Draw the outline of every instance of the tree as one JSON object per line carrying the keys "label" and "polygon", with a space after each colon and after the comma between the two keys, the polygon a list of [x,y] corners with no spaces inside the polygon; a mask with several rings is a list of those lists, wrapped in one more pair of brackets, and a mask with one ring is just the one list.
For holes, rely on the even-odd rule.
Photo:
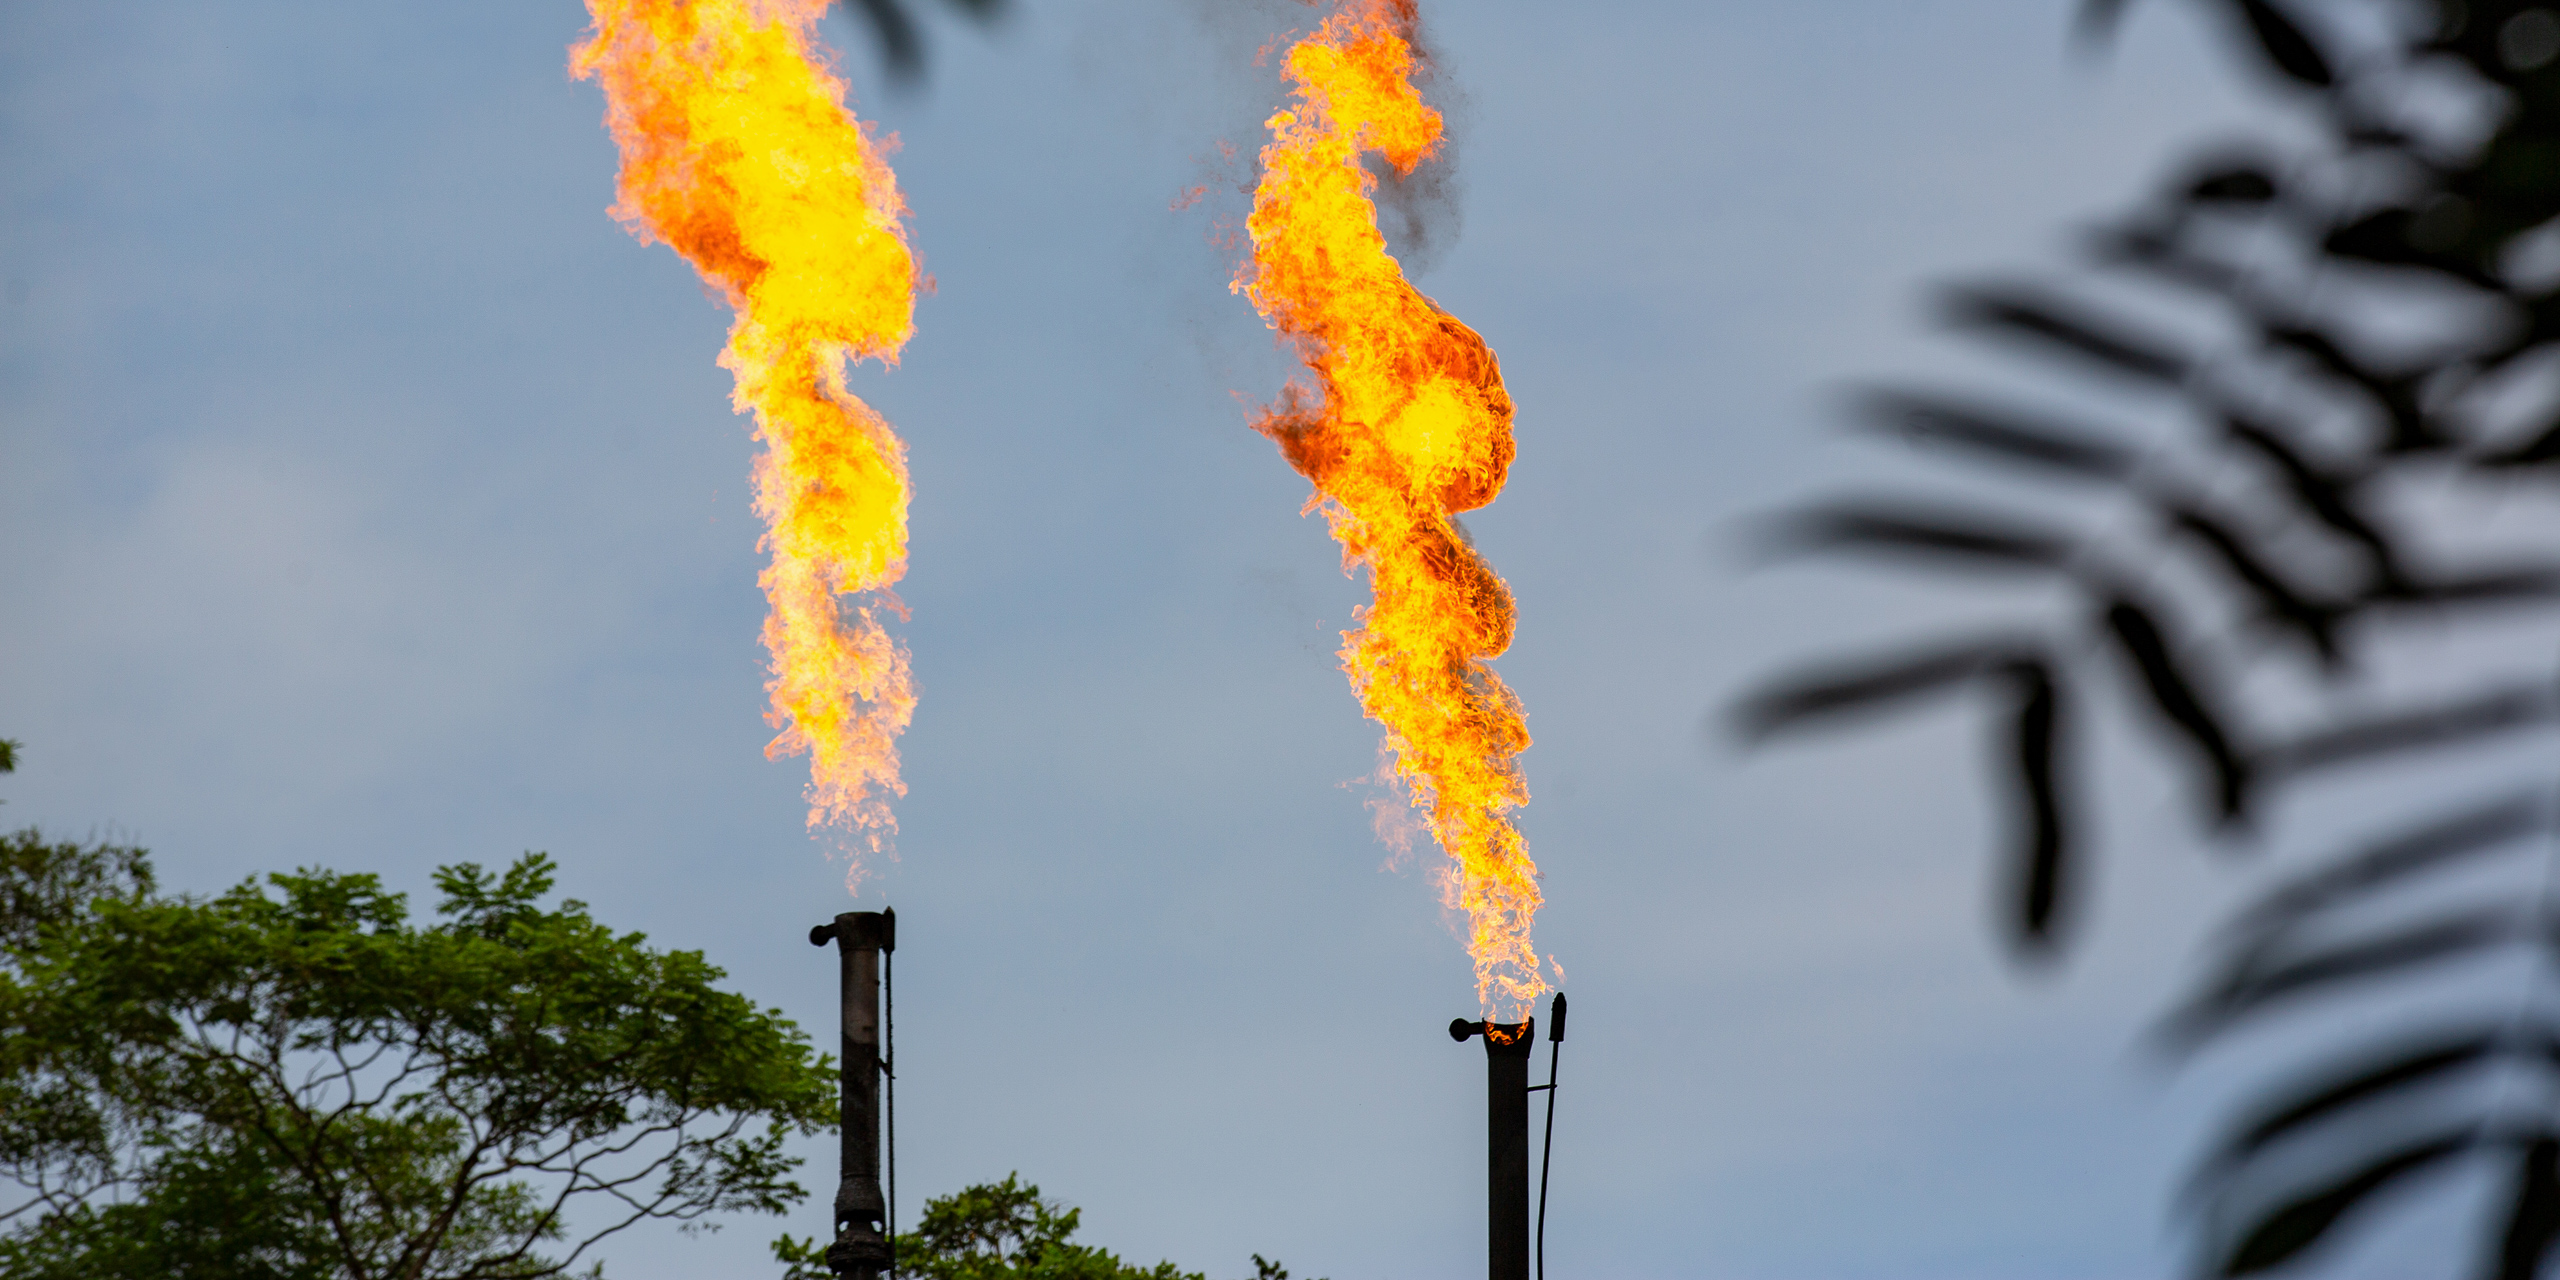
{"label": "tree", "polygon": [[468,863],[438,870],[438,920],[419,924],[376,877],[307,869],[251,881],[210,899],[158,894],[143,850],[52,842],[30,829],[0,839],[0,1166],[29,1194],[0,1211],[0,1273],[25,1280],[178,1275],[209,1280],[524,1280],[565,1274],[605,1236],[646,1218],[702,1224],[718,1213],[779,1212],[804,1197],[781,1143],[834,1123],[833,1071],[789,1020],[712,985],[723,975],[696,952],[654,950],[639,933],[612,933],[573,900],[541,908],[555,877],[549,858],[529,853],[500,875]]}
{"label": "tree", "polygon": [[[2004,926],[2026,955],[2049,955],[2068,935],[2087,858],[2076,787],[2083,716],[2111,705],[2148,724],[2191,779],[2206,826],[2245,835],[2276,793],[2347,782],[2371,792],[2376,770],[2472,754],[2419,805],[2342,848],[2277,867],[2213,941],[2205,979],[2161,1025],[2153,1044],[2180,1057],[2306,1012],[2327,1012],[2333,1040],[2241,1105],[2199,1163],[2188,1197],[2202,1271],[2243,1276],[2314,1259],[2406,1188],[2482,1162],[2504,1177],[2475,1246],[2482,1274],[2526,1280],[2546,1269],[2560,1228],[2560,1014],[2549,987],[2560,944],[2547,763],[2482,747],[2560,724],[2549,668],[2560,567],[2548,554],[2549,506],[2525,539],[2499,539],[2485,515],[2560,494],[2560,13],[2525,0],[2211,0],[2274,99],[2264,135],[2199,151],[2143,203],[2084,238],[2086,272],[2068,288],[2009,280],[1950,292],[1945,317],[2089,388],[2075,406],[1900,387],[1867,398],[1865,421],[1934,455],[2007,480],[2007,503],[1963,495],[1858,497],[1797,511],[1777,527],[1779,545],[2044,584],[2043,600],[1991,625],[1789,677],[1742,708],[1752,736],[1962,690],[1995,701],[1998,762],[2017,816],[2002,892]],[[2088,0],[2082,17],[2093,34],[2119,19],[2123,0]],[[2396,1015],[2413,988],[2438,996],[2423,1022]],[[2169,432],[2119,425],[2133,412],[2183,420]]]}
{"label": "tree", "polygon": [[[1021,1183],[1016,1172],[1000,1183],[973,1185],[957,1193],[929,1200],[916,1231],[895,1237],[896,1273],[919,1280],[1206,1280],[1204,1273],[1184,1272],[1167,1260],[1149,1269],[1126,1263],[1105,1249],[1071,1242],[1082,1210],[1042,1199],[1038,1185]],[[773,1244],[776,1258],[790,1266],[784,1280],[829,1280],[818,1241],[785,1236]],[[1279,1263],[1254,1254],[1258,1280],[1288,1280],[1288,1273]]]}

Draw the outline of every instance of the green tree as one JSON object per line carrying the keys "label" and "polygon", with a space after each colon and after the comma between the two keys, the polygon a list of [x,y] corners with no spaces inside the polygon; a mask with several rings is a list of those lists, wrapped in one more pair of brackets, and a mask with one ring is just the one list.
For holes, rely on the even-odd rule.
{"label": "green tree", "polygon": [[0,1211],[0,1274],[12,1276],[520,1280],[565,1274],[603,1237],[646,1218],[693,1223],[736,1210],[778,1213],[803,1197],[782,1142],[833,1123],[832,1069],[791,1021],[712,985],[724,975],[695,952],[653,950],[639,933],[612,933],[575,901],[540,907],[554,880],[549,858],[529,853],[501,875],[467,863],[438,870],[439,918],[419,924],[376,877],[307,870],[250,881],[212,899],[159,895],[143,850],[52,842],[30,829],[0,838],[0,1165],[27,1193]]}
{"label": "green tree", "polygon": [[[1148,1268],[1127,1263],[1103,1248],[1071,1242],[1082,1210],[1042,1198],[1038,1185],[1021,1183],[1016,1172],[1000,1183],[973,1185],[955,1194],[928,1200],[918,1229],[895,1237],[897,1274],[917,1280],[1207,1280],[1203,1273],[1183,1271],[1167,1260]],[[773,1244],[777,1259],[789,1265],[785,1280],[828,1280],[821,1242],[785,1236]],[[1256,1254],[1257,1280],[1289,1280],[1280,1264]]]}

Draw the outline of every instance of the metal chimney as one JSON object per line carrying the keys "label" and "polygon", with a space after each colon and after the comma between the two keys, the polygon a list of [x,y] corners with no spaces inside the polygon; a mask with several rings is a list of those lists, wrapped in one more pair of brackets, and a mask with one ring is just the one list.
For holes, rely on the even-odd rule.
{"label": "metal chimney", "polygon": [[880,1071],[880,956],[895,949],[896,916],[893,911],[840,913],[832,923],[811,928],[812,945],[836,942],[840,960],[841,1041],[840,1049],[841,1129],[840,1181],[833,1205],[835,1239],[825,1253],[828,1266],[842,1280],[878,1280],[888,1269],[893,1255],[884,1228],[888,1216],[881,1183]]}
{"label": "metal chimney", "polygon": [[1489,1279],[1494,1280],[1529,1280],[1531,1255],[1529,1203],[1528,1082],[1535,1027],[1535,1018],[1521,1024],[1492,1024],[1456,1019],[1449,1026],[1450,1035],[1459,1042],[1482,1035],[1488,1062]]}

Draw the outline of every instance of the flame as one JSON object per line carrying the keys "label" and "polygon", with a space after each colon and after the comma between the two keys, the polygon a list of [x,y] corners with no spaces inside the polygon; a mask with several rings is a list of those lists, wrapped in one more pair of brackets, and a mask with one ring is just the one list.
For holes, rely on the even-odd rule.
{"label": "flame", "polygon": [[1340,655],[1365,712],[1385,726],[1382,777],[1405,793],[1451,861],[1441,877],[1445,903],[1466,914],[1480,1001],[1497,1022],[1519,1023],[1545,985],[1530,938],[1540,898],[1536,869],[1510,813],[1529,799],[1514,758],[1531,743],[1518,699],[1485,664],[1510,645],[1514,603],[1453,516],[1493,501],[1514,455],[1511,402],[1488,344],[1410,284],[1379,231],[1364,151],[1377,151],[1402,175],[1438,151],[1443,121],[1415,87],[1414,0],[1349,0],[1286,55],[1295,103],[1273,115],[1248,230],[1254,253],[1233,284],[1298,351],[1317,379],[1314,389],[1292,384],[1256,425],[1316,487],[1308,508],[1324,510],[1349,571],[1366,566],[1373,595]]}
{"label": "flame", "polygon": [[[663,241],[687,258],[737,313],[720,364],[735,374],[734,408],[756,414],[755,509],[766,522],[771,563],[759,577],[771,608],[761,636],[771,656],[768,758],[809,753],[809,827],[841,829],[854,856],[848,885],[858,888],[863,852],[879,853],[896,828],[888,797],[904,794],[895,745],[915,706],[906,653],[884,628],[884,614],[905,612],[889,587],[903,575],[907,556],[908,477],[903,445],[886,422],[845,387],[845,362],[874,356],[891,365],[911,331],[917,272],[900,224],[905,210],[883,155],[895,142],[871,137],[843,104],[846,86],[819,62],[812,30],[827,0],[589,0],[592,36],[573,51],[573,73],[601,80],[622,160],[613,215],[643,241]],[[846,612],[838,595],[875,593]]]}

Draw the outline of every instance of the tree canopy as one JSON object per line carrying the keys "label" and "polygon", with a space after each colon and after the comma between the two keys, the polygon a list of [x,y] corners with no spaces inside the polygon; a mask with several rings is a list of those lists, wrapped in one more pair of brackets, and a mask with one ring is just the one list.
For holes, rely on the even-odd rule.
{"label": "tree canopy", "polygon": [[311,869],[249,881],[213,898],[160,895],[142,849],[54,842],[31,829],[0,838],[0,1166],[25,1192],[0,1210],[0,1273],[15,1276],[525,1280],[568,1273],[611,1233],[648,1218],[692,1223],[739,1210],[777,1213],[805,1197],[781,1144],[834,1123],[832,1068],[790,1020],[714,985],[724,974],[696,952],[660,950],[596,922],[576,900],[541,907],[555,880],[550,859],[529,853],[500,874],[469,863],[439,869],[437,919],[419,923],[376,876]]}
{"label": "tree canopy", "polygon": [[[1043,1198],[1039,1186],[1021,1182],[1017,1171],[998,1183],[980,1184],[928,1201],[916,1230],[895,1236],[897,1274],[916,1280],[1206,1280],[1205,1273],[1184,1271],[1168,1260],[1149,1268],[1126,1262],[1106,1249],[1072,1242],[1082,1210]],[[777,1259],[791,1266],[784,1280],[828,1280],[821,1242],[785,1236],[773,1245]],[[1281,1264],[1255,1253],[1256,1280],[1290,1280]]]}

